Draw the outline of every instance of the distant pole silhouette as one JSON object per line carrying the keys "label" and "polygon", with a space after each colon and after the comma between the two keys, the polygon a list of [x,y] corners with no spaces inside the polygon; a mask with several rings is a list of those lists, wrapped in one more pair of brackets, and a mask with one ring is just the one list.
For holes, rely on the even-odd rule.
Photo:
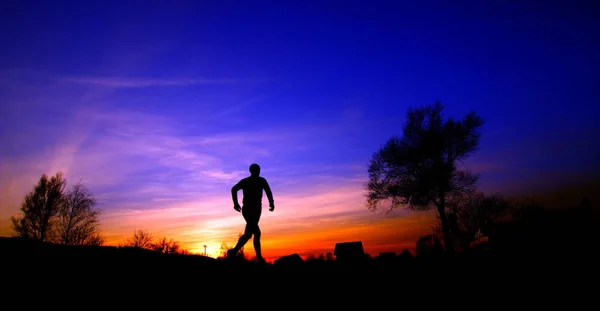
{"label": "distant pole silhouette", "polygon": [[207,246],[208,245],[204,245],[204,256],[208,255],[207,254],[206,250]]}

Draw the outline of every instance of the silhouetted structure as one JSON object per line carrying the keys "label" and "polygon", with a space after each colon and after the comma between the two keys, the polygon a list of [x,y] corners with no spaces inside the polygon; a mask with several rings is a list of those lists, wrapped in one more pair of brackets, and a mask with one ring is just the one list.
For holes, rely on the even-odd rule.
{"label": "silhouetted structure", "polygon": [[334,254],[336,256],[336,260],[339,261],[349,262],[350,261],[357,261],[365,259],[365,255],[362,243],[360,240],[355,242],[346,242],[336,243]]}

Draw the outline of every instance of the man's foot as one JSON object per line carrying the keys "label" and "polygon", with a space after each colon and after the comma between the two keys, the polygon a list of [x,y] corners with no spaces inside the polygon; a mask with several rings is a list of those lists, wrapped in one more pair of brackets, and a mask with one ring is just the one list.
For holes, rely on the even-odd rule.
{"label": "man's foot", "polygon": [[266,264],[266,260],[262,257],[258,257],[257,259],[257,263],[260,264]]}
{"label": "man's foot", "polygon": [[225,257],[230,258],[232,258],[236,256],[237,255],[237,251],[234,249],[229,249],[227,252],[227,256]]}

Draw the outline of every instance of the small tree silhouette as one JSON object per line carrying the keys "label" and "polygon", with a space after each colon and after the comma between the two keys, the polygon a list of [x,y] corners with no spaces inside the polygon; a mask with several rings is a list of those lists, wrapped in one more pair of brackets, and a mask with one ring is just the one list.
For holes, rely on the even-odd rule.
{"label": "small tree silhouette", "polygon": [[168,239],[164,237],[155,243],[151,243],[150,248],[155,251],[167,254],[176,254],[180,253],[180,247],[179,242],[176,241],[172,239]]}
{"label": "small tree silhouette", "polygon": [[61,171],[50,177],[43,173],[32,191],[26,195],[21,207],[21,216],[11,217],[12,227],[17,236],[41,241],[45,241],[76,245],[93,245],[98,246],[104,244],[104,239],[98,231],[98,217],[101,210],[93,208],[96,202],[88,188],[80,182],[76,184],[65,194],[66,182]]}
{"label": "small tree silhouette", "polygon": [[96,201],[86,186],[81,183],[77,183],[65,194],[63,203],[59,209],[56,230],[57,228],[58,241],[63,244],[84,245],[99,245],[103,244],[104,240],[98,232],[98,218],[100,214],[100,210],[94,208]]}
{"label": "small tree silhouette", "polygon": [[142,229],[136,229],[136,231],[135,229],[132,237],[131,237],[125,242],[125,246],[129,246],[139,248],[148,249],[152,249],[152,238],[151,234],[147,231]]}
{"label": "small tree silhouette", "polygon": [[59,212],[64,200],[63,193],[66,183],[64,178],[62,172],[58,172],[54,176],[50,177],[43,173],[32,191],[26,195],[24,200],[21,205],[21,215],[16,217],[11,217],[12,227],[17,236],[42,241],[47,241],[52,239],[54,234],[52,230],[55,223],[55,217]]}
{"label": "small tree silhouette", "polygon": [[227,256],[227,252],[230,248],[228,247],[227,243],[223,242],[221,245],[219,252],[219,258],[225,258]]}
{"label": "small tree silhouette", "polygon": [[440,103],[415,109],[409,109],[407,120],[404,126],[402,138],[393,137],[373,155],[368,169],[369,181],[366,186],[367,207],[373,211],[383,203],[389,203],[389,211],[401,206],[421,211],[436,206],[442,225],[446,249],[450,252],[454,250],[451,235],[451,231],[446,212],[446,200],[451,197],[474,191],[477,177],[466,170],[458,170],[456,164],[477,149],[480,136],[479,130],[484,121],[472,111],[460,120],[449,119],[444,121],[442,117],[443,107]]}
{"label": "small tree silhouette", "polygon": [[105,238],[97,232],[96,232],[88,236],[88,237],[85,243],[85,245],[94,246],[100,246],[104,245],[105,241]]}

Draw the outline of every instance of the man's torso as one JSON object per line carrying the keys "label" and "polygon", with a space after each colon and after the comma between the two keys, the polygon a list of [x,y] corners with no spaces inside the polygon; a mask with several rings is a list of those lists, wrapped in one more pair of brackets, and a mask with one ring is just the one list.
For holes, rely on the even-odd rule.
{"label": "man's torso", "polygon": [[254,177],[250,176],[242,179],[241,184],[241,188],[243,192],[243,206],[253,206],[260,207],[262,204],[262,198],[264,186],[264,178],[260,177]]}

